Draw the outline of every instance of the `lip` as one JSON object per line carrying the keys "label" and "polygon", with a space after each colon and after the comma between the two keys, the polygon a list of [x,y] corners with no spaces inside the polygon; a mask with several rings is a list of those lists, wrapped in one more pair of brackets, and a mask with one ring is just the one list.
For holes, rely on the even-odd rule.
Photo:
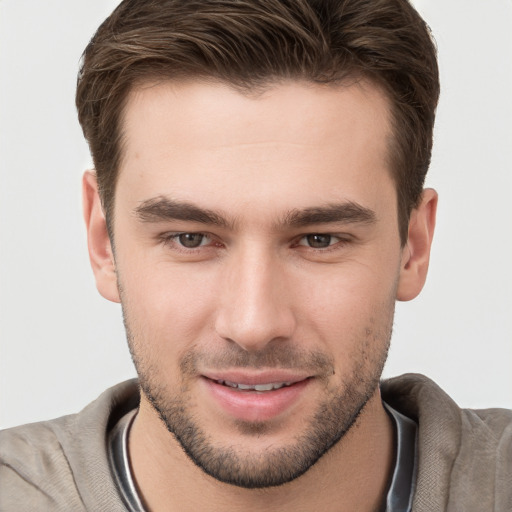
{"label": "lip", "polygon": [[[307,376],[277,370],[273,371],[257,372],[237,371],[213,372],[203,376],[202,380],[209,395],[220,408],[229,416],[237,420],[247,422],[261,422],[268,421],[285,413],[299,400],[311,383],[312,379]],[[290,385],[269,391],[242,390],[224,385],[217,381],[225,381],[248,385],[257,385],[273,383],[290,383]]]}
{"label": "lip", "polygon": [[250,371],[243,369],[239,370],[222,371],[208,371],[203,373],[203,376],[208,379],[215,381],[224,381],[235,382],[240,384],[253,385],[273,383],[288,382],[294,384],[307,379],[310,375],[298,372],[282,370]]}

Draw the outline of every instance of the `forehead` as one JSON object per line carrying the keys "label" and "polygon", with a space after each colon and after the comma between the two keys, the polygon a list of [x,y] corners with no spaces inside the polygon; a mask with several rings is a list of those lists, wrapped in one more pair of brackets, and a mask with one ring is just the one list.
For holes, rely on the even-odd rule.
{"label": "forehead", "polygon": [[372,201],[377,200],[384,182],[389,189],[391,182],[387,156],[390,131],[388,100],[379,88],[365,82],[348,85],[320,85],[298,82],[287,82],[274,85],[257,94],[244,94],[224,84],[214,83],[164,81],[140,86],[129,95],[123,118],[124,154],[120,169],[118,192],[126,194],[131,201],[139,201],[164,194],[180,200],[194,201],[201,197],[205,207],[218,208],[221,202],[225,207],[247,203],[263,206],[271,201],[278,201],[285,208],[308,207],[308,202],[351,200],[363,190]]}

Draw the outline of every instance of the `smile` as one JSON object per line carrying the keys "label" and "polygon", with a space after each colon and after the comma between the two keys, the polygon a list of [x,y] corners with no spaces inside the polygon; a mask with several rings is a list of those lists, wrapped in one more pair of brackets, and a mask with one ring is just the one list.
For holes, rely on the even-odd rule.
{"label": "smile", "polygon": [[269,372],[265,375],[244,373],[232,371],[230,376],[224,375],[206,376],[202,379],[208,402],[213,404],[229,417],[246,422],[258,422],[267,421],[293,410],[295,404],[308,394],[308,390],[313,384],[314,378],[306,376],[293,375],[289,372],[275,371]]}
{"label": "smile", "polygon": [[247,384],[237,383],[229,381],[223,380],[216,380],[217,383],[228,387],[246,391],[266,392],[279,389],[285,387],[289,386],[293,384],[293,382],[280,382],[276,383],[256,384]]}

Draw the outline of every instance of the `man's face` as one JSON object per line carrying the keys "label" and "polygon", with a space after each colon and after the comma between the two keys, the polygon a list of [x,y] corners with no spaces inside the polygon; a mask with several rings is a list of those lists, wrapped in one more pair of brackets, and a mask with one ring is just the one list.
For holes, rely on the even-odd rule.
{"label": "man's face", "polygon": [[277,485],[301,475],[351,427],[368,400],[375,396],[389,343],[402,253],[398,232],[395,188],[387,164],[387,145],[390,133],[387,99],[369,83],[332,87],[291,82],[273,86],[260,95],[243,95],[221,84],[165,82],[138,88],[129,98],[124,121],[125,151],[117,184],[114,217],[115,261],[128,338],[142,387],[142,407],[155,408],[195,463],[217,479],[246,487]]}

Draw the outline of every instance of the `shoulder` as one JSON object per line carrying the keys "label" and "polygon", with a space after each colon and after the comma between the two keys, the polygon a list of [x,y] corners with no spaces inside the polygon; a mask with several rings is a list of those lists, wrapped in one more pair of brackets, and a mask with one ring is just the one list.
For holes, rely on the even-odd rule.
{"label": "shoulder", "polygon": [[79,413],[49,421],[20,426],[0,432],[0,511],[47,510],[77,511],[89,509],[92,503],[115,503],[119,501],[110,473],[106,448],[106,436],[111,423],[128,408],[136,407],[138,400],[137,385],[135,381],[129,381],[108,390]]}
{"label": "shoulder", "polygon": [[456,502],[464,492],[467,496],[467,486],[474,486],[477,481],[480,489],[469,494],[472,498],[472,505],[476,509],[482,505],[482,498],[488,500],[489,505],[493,505],[495,511],[512,511],[512,411],[504,409],[493,409],[479,410],[461,409],[461,432],[459,448],[452,472],[454,480],[458,480],[458,485],[453,488],[452,501]]}
{"label": "shoulder", "polygon": [[64,448],[60,442],[56,431],[73,423],[73,417],[65,417],[57,420],[26,425],[10,429],[0,432],[0,510],[84,510]]}
{"label": "shoulder", "polygon": [[393,406],[418,422],[419,424],[437,431],[444,429],[458,433],[462,436],[483,436],[498,444],[511,441],[512,415],[512,410],[496,408],[478,410],[461,408],[434,382],[425,376],[417,374],[407,374],[402,376],[383,381],[381,387],[383,398]]}
{"label": "shoulder", "polygon": [[452,510],[479,511],[483,510],[508,511],[512,509],[512,411],[504,409],[473,410],[460,408],[442,389],[429,379],[421,375],[409,374],[382,382],[382,397],[395,408],[418,422],[418,474],[415,501],[415,510]]}

